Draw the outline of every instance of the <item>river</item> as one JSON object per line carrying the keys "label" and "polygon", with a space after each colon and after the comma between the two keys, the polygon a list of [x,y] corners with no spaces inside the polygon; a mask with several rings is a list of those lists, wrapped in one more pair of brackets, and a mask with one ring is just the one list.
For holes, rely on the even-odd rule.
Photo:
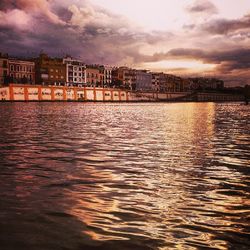
{"label": "river", "polygon": [[0,250],[31,250],[136,249],[250,249],[250,107],[237,103],[153,103],[121,104],[89,103],[0,103]]}

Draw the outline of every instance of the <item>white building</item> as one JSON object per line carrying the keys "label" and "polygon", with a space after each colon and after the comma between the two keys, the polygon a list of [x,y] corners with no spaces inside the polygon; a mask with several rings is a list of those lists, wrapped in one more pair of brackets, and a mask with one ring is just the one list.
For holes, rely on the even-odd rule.
{"label": "white building", "polygon": [[105,70],[104,71],[104,85],[109,86],[111,85],[112,81],[112,67],[110,66],[104,66]]}
{"label": "white building", "polygon": [[78,85],[82,85],[86,84],[86,76],[85,72],[86,68],[86,64],[81,61],[70,58],[72,57],[68,57],[63,59],[63,63],[66,64],[66,81],[68,85],[72,85],[74,86]]}
{"label": "white building", "polygon": [[99,70],[100,74],[100,81],[102,86],[105,87],[106,85],[106,87],[111,85],[112,83],[112,68],[111,66],[103,65],[104,66],[100,66]]}

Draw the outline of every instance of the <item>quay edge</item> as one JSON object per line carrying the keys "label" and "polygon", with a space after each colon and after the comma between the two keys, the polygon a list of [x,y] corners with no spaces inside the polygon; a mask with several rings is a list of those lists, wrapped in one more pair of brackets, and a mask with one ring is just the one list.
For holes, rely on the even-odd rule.
{"label": "quay edge", "polygon": [[237,94],[229,94],[213,92],[169,92],[165,93],[153,92],[136,92],[120,89],[89,87],[77,87],[55,86],[32,85],[10,84],[8,86],[0,87],[0,101],[49,101],[53,102],[56,101],[71,101],[82,102],[86,101],[101,102],[147,102],[188,101],[196,101],[200,102],[213,101],[244,101],[244,96]]}

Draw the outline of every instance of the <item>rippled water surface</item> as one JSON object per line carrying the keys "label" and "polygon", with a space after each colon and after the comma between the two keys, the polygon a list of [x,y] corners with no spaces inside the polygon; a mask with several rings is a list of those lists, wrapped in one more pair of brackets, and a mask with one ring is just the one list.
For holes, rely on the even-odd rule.
{"label": "rippled water surface", "polygon": [[61,103],[0,103],[0,238],[0,250],[19,250],[120,249],[250,249],[250,107],[235,103],[218,104],[210,103],[128,104]]}

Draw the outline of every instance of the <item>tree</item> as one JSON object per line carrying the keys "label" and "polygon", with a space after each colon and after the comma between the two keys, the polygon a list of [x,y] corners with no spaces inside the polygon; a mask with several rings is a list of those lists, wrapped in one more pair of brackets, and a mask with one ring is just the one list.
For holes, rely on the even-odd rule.
{"label": "tree", "polygon": [[123,84],[122,80],[118,79],[116,79],[112,82],[114,83],[111,83],[111,85],[117,88],[121,88],[121,87]]}

